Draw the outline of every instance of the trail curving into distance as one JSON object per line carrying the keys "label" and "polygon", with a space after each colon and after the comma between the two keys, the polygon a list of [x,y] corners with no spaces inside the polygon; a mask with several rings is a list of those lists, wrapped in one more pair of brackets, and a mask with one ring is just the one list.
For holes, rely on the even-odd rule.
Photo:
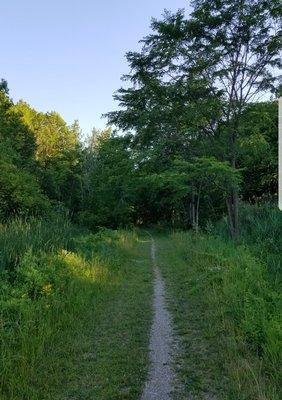
{"label": "trail curving into distance", "polygon": [[171,316],[166,307],[166,294],[164,282],[159,268],[156,264],[156,246],[153,238],[152,237],[151,254],[152,262],[154,270],[154,298],[153,303],[154,313],[154,317],[150,335],[150,359],[151,365],[148,376],[141,399],[142,400],[170,400],[175,379],[175,375],[172,368],[172,364],[174,357],[174,339]]}

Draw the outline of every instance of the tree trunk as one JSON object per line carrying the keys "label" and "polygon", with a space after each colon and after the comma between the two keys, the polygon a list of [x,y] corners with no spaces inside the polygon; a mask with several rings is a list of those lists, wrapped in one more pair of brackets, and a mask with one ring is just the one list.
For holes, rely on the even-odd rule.
{"label": "tree trunk", "polygon": [[237,189],[233,188],[229,197],[226,201],[227,205],[228,215],[229,221],[229,225],[231,236],[234,241],[237,241],[239,238],[239,218],[238,207],[238,193]]}
{"label": "tree trunk", "polygon": [[[237,187],[233,187],[230,194],[229,198],[227,201],[227,205],[229,218],[230,230],[231,236],[234,241],[237,241],[239,238],[239,233],[240,235],[239,228],[239,196]],[[235,170],[236,166],[236,158],[235,153],[232,160],[232,166]]]}
{"label": "tree trunk", "polygon": [[[240,232],[239,229],[239,195],[237,187],[233,187],[231,190],[230,196],[227,201],[227,205],[229,220],[230,230],[231,236],[234,241],[238,241]],[[232,125],[232,130],[229,137],[230,149],[230,163],[233,168],[236,169],[237,155],[236,143],[237,139],[238,122],[236,117],[234,117],[234,121]]]}
{"label": "tree trunk", "polygon": [[196,208],[195,223],[195,227],[196,233],[198,233],[199,227],[199,213],[200,197],[200,193],[198,193]]}
{"label": "tree trunk", "polygon": [[191,220],[192,226],[194,229],[195,225],[195,196],[193,192],[192,194],[191,210]]}

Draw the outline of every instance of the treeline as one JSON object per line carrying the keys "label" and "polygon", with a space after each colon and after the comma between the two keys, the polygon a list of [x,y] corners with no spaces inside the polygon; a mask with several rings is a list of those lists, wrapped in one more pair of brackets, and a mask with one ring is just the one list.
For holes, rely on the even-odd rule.
{"label": "treeline", "polygon": [[46,113],[38,112],[22,101],[15,105],[10,98],[3,80],[0,95],[0,133],[1,137],[0,156],[0,216],[2,221],[17,217],[46,216],[55,211],[67,213],[74,221],[85,224],[91,228],[102,226],[113,227],[156,223],[160,222],[177,227],[187,227],[204,225],[210,220],[219,219],[226,211],[226,200],[233,185],[240,187],[240,194],[243,200],[253,202],[266,198],[274,199],[277,192],[277,101],[250,104],[243,113],[238,150],[239,170],[235,170],[225,161],[220,161],[215,157],[214,148],[219,144],[216,138],[193,137],[193,146],[189,147],[185,140],[190,141],[189,135],[182,137],[182,145],[176,149],[167,146],[165,139],[157,146],[140,146],[138,134],[115,135],[110,128],[102,132],[94,130],[91,137],[82,143],[78,122],[69,127],[59,114],[55,112]]}
{"label": "treeline", "polygon": [[[243,200],[252,203],[264,199],[275,199],[277,192],[277,98],[279,87],[274,73],[280,65],[279,50],[281,46],[280,32],[277,26],[281,8],[280,1],[266,2],[262,0],[213,2],[198,0],[193,2],[194,10],[188,19],[182,10],[174,14],[166,12],[162,20],[153,20],[151,34],[142,40],[142,51],[126,54],[131,72],[123,78],[128,81],[126,88],[122,88],[114,95],[121,108],[107,115],[109,124],[118,130],[94,131],[87,140],[82,141],[78,121],[69,127],[57,112],[46,113],[38,112],[22,101],[15,105],[9,97],[7,83],[2,79],[0,94],[0,218],[4,221],[16,216],[45,215],[56,210],[63,210],[75,221],[93,228],[101,226],[114,227],[142,224],[162,223],[175,227],[196,229],[227,214],[231,235],[236,239],[239,234],[239,201]],[[258,102],[258,97],[272,92],[272,99]]]}

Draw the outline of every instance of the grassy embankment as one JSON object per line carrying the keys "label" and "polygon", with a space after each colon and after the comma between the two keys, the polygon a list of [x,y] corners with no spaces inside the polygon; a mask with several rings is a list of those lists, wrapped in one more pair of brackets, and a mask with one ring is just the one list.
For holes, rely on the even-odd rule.
{"label": "grassy embankment", "polygon": [[158,237],[157,248],[158,261],[166,279],[171,300],[171,305],[178,333],[181,339],[182,353],[179,360],[180,364],[179,371],[185,394],[176,398],[182,399],[192,393],[195,399],[204,399],[211,398],[231,400],[279,400],[282,396],[279,390],[281,379],[281,347],[282,343],[281,294],[278,287],[281,280],[281,235],[277,235],[281,226],[281,215],[279,210],[267,209],[254,209],[253,215],[248,214],[248,221],[244,222],[242,244],[236,246],[225,238],[213,234],[175,233],[167,237]]}
{"label": "grassy embankment", "polygon": [[0,300],[1,305],[0,324],[1,353],[0,358],[0,400],[91,399],[138,399],[144,381],[148,360],[148,337],[151,318],[151,306],[152,280],[149,253],[149,241],[140,241],[134,233],[103,231],[95,235],[78,232],[66,223],[45,222],[22,223],[18,221],[8,226],[0,226],[1,263]]}

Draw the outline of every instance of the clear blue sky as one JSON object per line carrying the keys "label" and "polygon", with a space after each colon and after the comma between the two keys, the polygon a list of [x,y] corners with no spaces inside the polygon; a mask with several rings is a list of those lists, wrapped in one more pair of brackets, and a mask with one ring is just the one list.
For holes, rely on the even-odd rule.
{"label": "clear blue sky", "polygon": [[138,40],[150,32],[150,17],[160,17],[164,9],[175,10],[182,8],[188,9],[189,0],[45,0],[2,0],[0,6],[1,22],[0,26],[1,42],[1,54],[0,77],[8,80],[10,94],[14,101],[23,99],[36,109],[42,111],[57,110],[69,124],[78,118],[84,134],[88,134],[93,127],[103,128],[107,121],[100,118],[101,114],[115,109],[117,106],[112,99],[112,93],[121,86],[120,76],[128,71],[125,55],[126,51],[139,49]]}

